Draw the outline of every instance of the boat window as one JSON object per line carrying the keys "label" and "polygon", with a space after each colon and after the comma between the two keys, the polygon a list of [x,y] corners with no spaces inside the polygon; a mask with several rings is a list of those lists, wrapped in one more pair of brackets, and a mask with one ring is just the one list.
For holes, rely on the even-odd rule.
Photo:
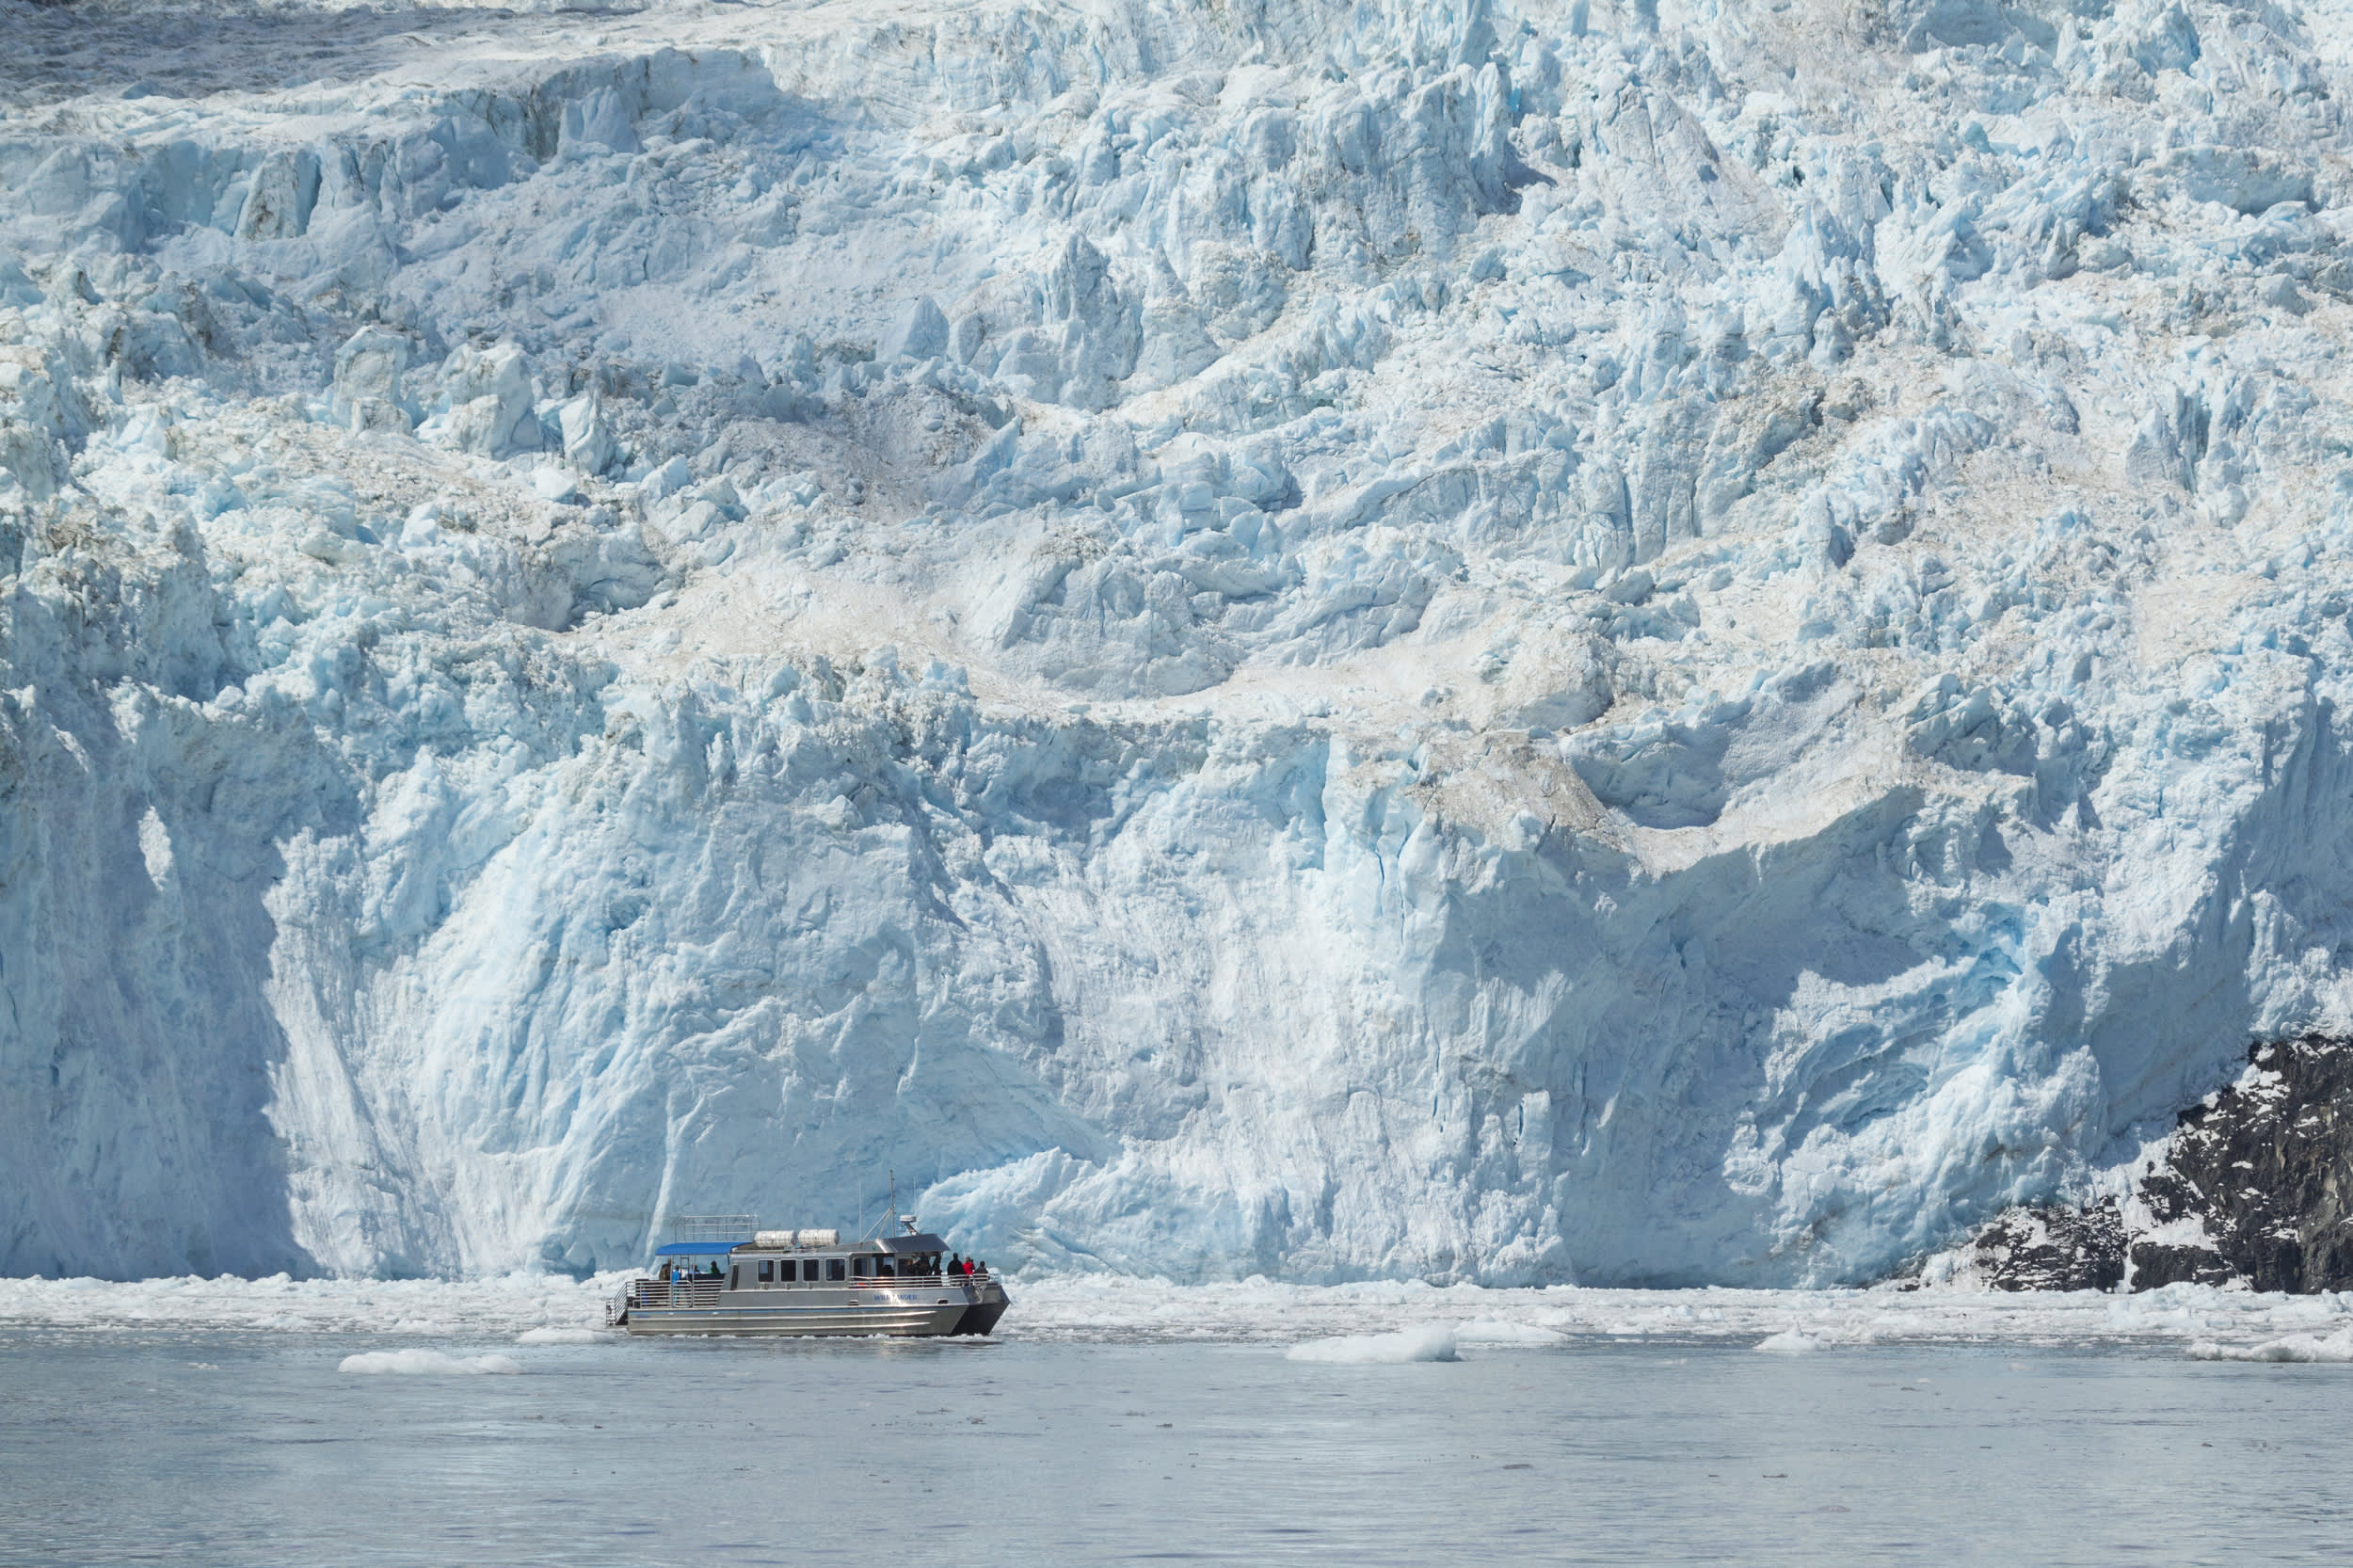
{"label": "boat window", "polygon": [[842,1281],[845,1277],[845,1260],[838,1257],[826,1260],[827,1279],[834,1281]]}
{"label": "boat window", "polygon": [[875,1260],[875,1274],[880,1277],[895,1277],[896,1271],[892,1259],[888,1257],[882,1257]]}
{"label": "boat window", "polygon": [[758,1276],[760,1283],[771,1283],[774,1275],[774,1262],[762,1259],[758,1266]]}
{"label": "boat window", "polygon": [[870,1256],[863,1256],[853,1259],[853,1275],[857,1278],[868,1278],[872,1276],[874,1259]]}

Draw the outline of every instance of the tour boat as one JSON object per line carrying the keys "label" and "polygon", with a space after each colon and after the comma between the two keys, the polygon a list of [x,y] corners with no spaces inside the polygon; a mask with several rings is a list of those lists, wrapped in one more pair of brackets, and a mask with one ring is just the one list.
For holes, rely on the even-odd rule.
{"label": "tour boat", "polygon": [[697,1335],[947,1336],[989,1334],[1011,1304],[1001,1283],[988,1272],[946,1272],[946,1239],[919,1229],[914,1216],[900,1216],[901,1233],[845,1242],[834,1229],[757,1230],[749,1217],[699,1217],[680,1223],[680,1239],[658,1248],[655,1273],[633,1280],[607,1308],[608,1323],[634,1335],[682,1334]]}

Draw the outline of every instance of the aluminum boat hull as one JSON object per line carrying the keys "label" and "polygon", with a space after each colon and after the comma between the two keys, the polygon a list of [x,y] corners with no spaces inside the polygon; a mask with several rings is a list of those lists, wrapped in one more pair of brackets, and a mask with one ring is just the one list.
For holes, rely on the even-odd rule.
{"label": "aluminum boat hull", "polygon": [[981,1299],[969,1305],[953,1332],[960,1336],[985,1336],[990,1334],[1010,1305],[1009,1298],[1000,1287],[991,1284],[981,1292]]}
{"label": "aluminum boat hull", "polygon": [[957,1334],[963,1318],[974,1308],[962,1304],[944,1305],[838,1309],[805,1307],[629,1308],[621,1326],[633,1335],[712,1335],[793,1336],[948,1336]]}
{"label": "aluminum boat hull", "polygon": [[670,1291],[656,1289],[615,1307],[612,1323],[632,1335],[750,1336],[805,1337],[849,1336],[919,1337],[984,1335],[991,1332],[1011,1303],[1001,1286],[993,1281],[975,1287],[929,1288],[902,1291],[808,1289]]}

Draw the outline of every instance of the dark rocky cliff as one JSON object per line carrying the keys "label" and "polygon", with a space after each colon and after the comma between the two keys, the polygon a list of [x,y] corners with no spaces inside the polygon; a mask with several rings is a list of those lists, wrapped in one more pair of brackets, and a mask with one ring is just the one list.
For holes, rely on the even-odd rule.
{"label": "dark rocky cliff", "polygon": [[2174,1282],[2233,1283],[2265,1291],[2311,1292],[2353,1288],[2353,1041],[2318,1035],[2251,1047],[2249,1075],[2183,1112],[2165,1156],[2144,1166],[2126,1204],[2108,1197],[2091,1206],[2047,1205],[2009,1209],[1980,1233],[1970,1248],[1984,1278],[2006,1289],[2149,1289]]}

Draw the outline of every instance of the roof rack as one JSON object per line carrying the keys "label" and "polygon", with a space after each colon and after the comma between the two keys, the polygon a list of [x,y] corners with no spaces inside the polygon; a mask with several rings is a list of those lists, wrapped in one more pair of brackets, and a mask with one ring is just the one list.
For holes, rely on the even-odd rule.
{"label": "roof rack", "polygon": [[676,1215],[672,1222],[673,1242],[747,1242],[753,1240],[758,1224],[758,1216],[754,1214],[731,1214],[728,1215]]}

